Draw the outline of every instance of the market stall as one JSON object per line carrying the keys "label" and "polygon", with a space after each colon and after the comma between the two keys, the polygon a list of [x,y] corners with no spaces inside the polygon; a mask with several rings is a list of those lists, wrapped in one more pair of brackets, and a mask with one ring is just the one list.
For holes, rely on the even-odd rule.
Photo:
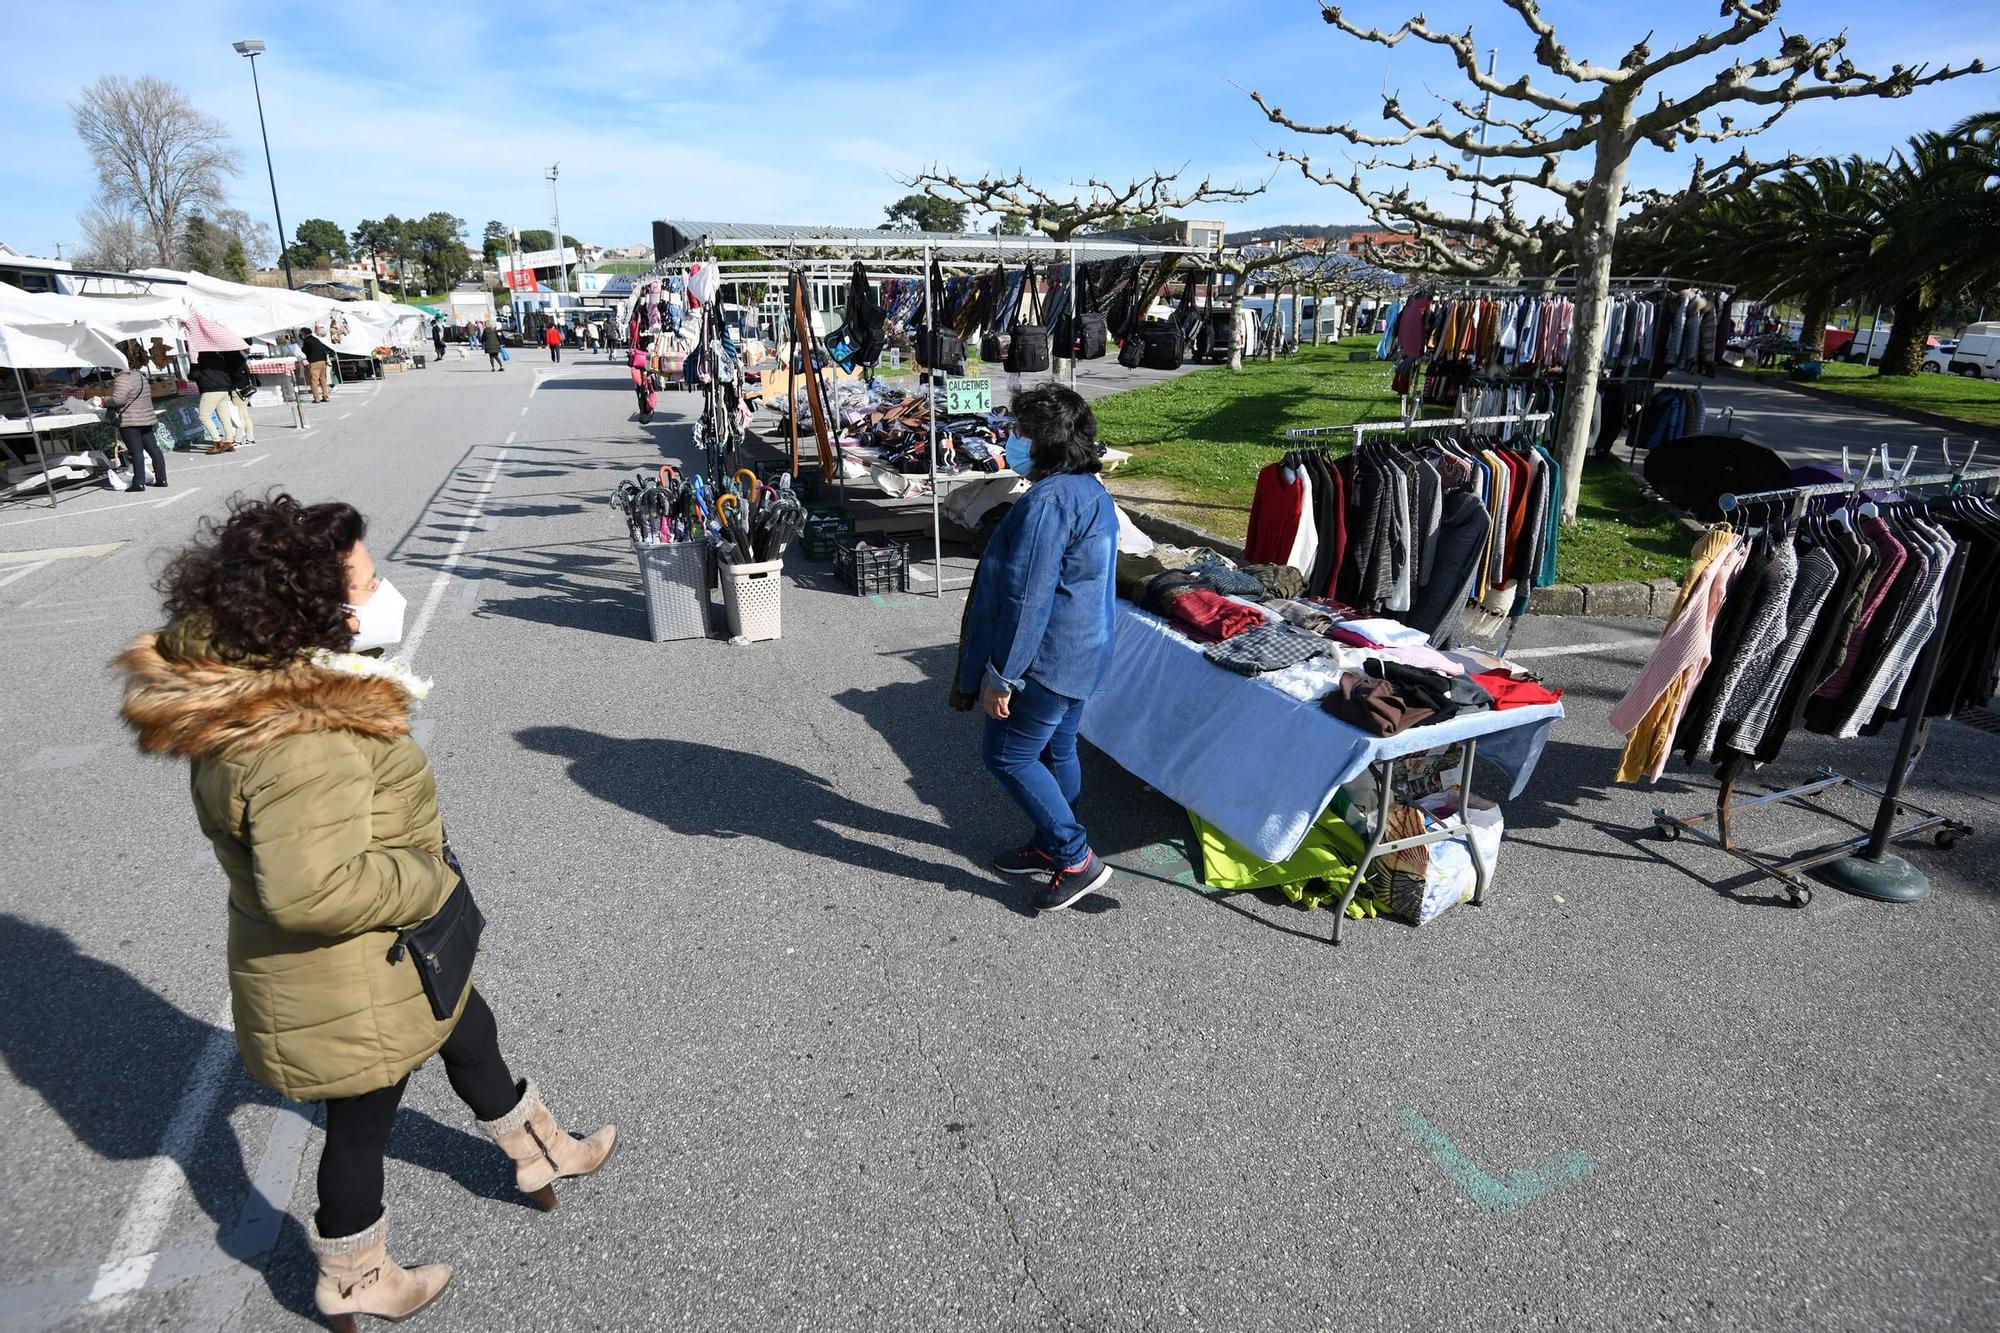
{"label": "market stall", "polygon": [[[1204,877],[1214,888],[1273,887],[1341,875],[1333,939],[1374,870],[1394,894],[1394,876],[1436,844],[1459,843],[1464,879],[1421,885],[1408,917],[1415,925],[1455,901],[1484,901],[1503,824],[1496,806],[1474,792],[1477,762],[1485,759],[1507,779],[1507,798],[1523,791],[1563,710],[1560,695],[1513,662],[1478,651],[1440,651],[1425,634],[1390,618],[1362,614],[1332,599],[1305,595],[1301,572],[1283,564],[1238,564],[1213,553],[1153,545],[1142,539],[1121,541],[1116,637],[1111,668],[1082,715],[1081,736],[1189,812],[1205,852]],[[1348,853],[1328,858],[1345,840]]]}
{"label": "market stall", "polygon": [[[944,499],[968,484],[984,494],[997,488],[989,455],[1004,445],[1008,418],[991,410],[994,395],[987,375],[967,375],[968,351],[975,343],[990,368],[997,361],[1015,388],[1025,376],[1066,374],[1073,386],[1076,360],[1105,355],[1113,334],[1131,332],[1175,263],[1193,248],[1094,236],[1056,242],[1043,238],[677,221],[655,222],[656,281],[704,264],[741,282],[752,267],[759,282],[785,284],[786,337],[779,359],[801,383],[783,398],[793,471],[801,461],[802,420],[811,419],[812,456],[826,481],[877,492],[901,509],[928,508],[936,593],[946,592],[942,550]],[[923,410],[893,420],[898,438],[872,458],[857,451],[867,446],[846,432],[855,395],[828,379],[832,369],[874,368],[892,333],[910,345],[923,372],[917,389]],[[700,258],[719,245],[760,248],[771,260],[714,262]],[[812,293],[845,293],[840,326],[827,330]],[[859,417],[879,426],[888,404],[869,381]],[[711,365],[727,363],[727,346],[711,356]],[[868,323],[868,337],[855,340],[858,320]],[[708,439],[737,438],[728,431],[710,430]],[[818,374],[806,377],[806,347]]]}
{"label": "market stall", "polygon": [[118,344],[128,339],[153,346],[158,367],[168,366],[167,349],[178,339],[180,303],[174,298],[141,297],[118,299],[26,292],[0,283],[0,363],[12,372],[13,401],[0,413],[1,497],[21,496],[41,489],[54,505],[56,482],[88,479],[108,472],[113,458],[105,415],[87,398],[78,396],[77,371],[125,369],[127,361]]}

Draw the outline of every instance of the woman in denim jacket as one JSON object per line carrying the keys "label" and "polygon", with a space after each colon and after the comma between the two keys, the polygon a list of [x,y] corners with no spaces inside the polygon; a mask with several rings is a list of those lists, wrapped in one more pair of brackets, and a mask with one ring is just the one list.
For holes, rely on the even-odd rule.
{"label": "woman in denim jacket", "polygon": [[1007,443],[1008,465],[1033,483],[999,524],[983,556],[965,619],[957,685],[963,695],[977,694],[988,719],[981,748],[985,764],[1034,824],[1034,839],[992,862],[1002,874],[1047,878],[1036,905],[1043,910],[1064,909],[1102,885],[1112,872],[1089,847],[1088,835],[1072,810],[1082,785],[1075,740],[1085,700],[1096,690],[1108,667],[1113,647],[1117,512],[1102,484],[1094,415],[1081,397],[1066,387],[1050,384],[1025,392],[1014,399],[1015,434]]}

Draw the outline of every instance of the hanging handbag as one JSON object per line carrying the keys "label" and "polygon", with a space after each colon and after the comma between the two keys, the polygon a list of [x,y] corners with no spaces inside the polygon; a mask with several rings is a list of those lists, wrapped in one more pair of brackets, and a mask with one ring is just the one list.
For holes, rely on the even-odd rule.
{"label": "hanging handbag", "polygon": [[827,352],[843,370],[873,366],[879,360],[884,344],[884,314],[870,294],[865,269],[857,260],[852,267],[847,305],[842,323],[825,341]]}
{"label": "hanging handbag", "polygon": [[397,932],[397,938],[389,953],[389,962],[399,962],[407,951],[435,1018],[442,1022],[451,1018],[470,984],[472,968],[485,922],[471,892],[459,861],[446,842],[442,859],[455,875],[456,883],[438,912],[420,925]]}
{"label": "hanging handbag", "polygon": [[1106,353],[1108,342],[1108,327],[1106,317],[1093,309],[1087,268],[1079,266],[1076,276],[1078,314],[1075,323],[1075,357],[1079,360],[1101,359]]}
{"label": "hanging handbag", "polygon": [[1031,303],[1034,314],[1031,322],[1015,324],[1004,364],[1009,373],[1034,373],[1048,370],[1051,362],[1049,330],[1042,322],[1042,313],[1033,265],[1024,267],[1023,301]]}
{"label": "hanging handbag", "polygon": [[951,375],[963,375],[965,370],[965,344],[963,339],[949,327],[944,316],[946,304],[946,289],[939,266],[933,261],[930,285],[930,297],[925,326],[919,329],[915,341],[915,352],[919,365],[927,369],[942,370]]}

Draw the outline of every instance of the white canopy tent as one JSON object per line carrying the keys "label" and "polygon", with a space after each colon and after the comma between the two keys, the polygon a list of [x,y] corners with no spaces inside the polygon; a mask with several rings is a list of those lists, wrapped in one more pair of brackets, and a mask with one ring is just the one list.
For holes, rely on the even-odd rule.
{"label": "white canopy tent", "polygon": [[420,341],[427,316],[415,307],[380,300],[343,302],[288,289],[241,284],[198,273],[183,273],[162,269],[138,270],[141,276],[173,279],[183,283],[185,301],[241,337],[272,338],[304,328],[328,325],[331,315],[340,314],[348,326],[345,339],[327,338],[339,353],[368,358],[378,346],[396,347]]}

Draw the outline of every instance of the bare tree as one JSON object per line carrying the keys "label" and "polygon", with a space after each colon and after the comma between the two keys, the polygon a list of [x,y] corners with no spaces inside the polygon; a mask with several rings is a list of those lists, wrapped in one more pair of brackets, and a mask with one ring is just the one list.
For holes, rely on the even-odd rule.
{"label": "bare tree", "polygon": [[160,265],[172,264],[175,239],[181,234],[187,214],[198,209],[212,212],[222,205],[224,180],[238,172],[240,159],[224,123],[199,111],[178,87],[148,75],[130,79],[108,74],[90,84],[70,107],[76,131],[89,150],[99,178],[103,204],[127,209],[142,219]]}
{"label": "bare tree", "polygon": [[1182,169],[1171,172],[1155,171],[1120,186],[1096,177],[1055,191],[1028,182],[1020,172],[1010,177],[982,177],[968,182],[935,166],[899,183],[939,200],[976,209],[1001,220],[1016,219],[1029,231],[1062,242],[1082,233],[1126,225],[1139,218],[1151,219],[1201,203],[1244,201],[1262,192],[1263,187],[1215,186],[1207,177],[1190,186],[1181,186]]}
{"label": "bare tree", "polygon": [[[1688,188],[1675,197],[1640,198],[1626,186],[1633,153],[1643,144],[1671,152],[1681,146],[1743,139],[1763,132],[1800,102],[1857,97],[1903,97],[1923,86],[1984,70],[1980,60],[1958,68],[1896,65],[1886,75],[1865,74],[1845,55],[1846,35],[1817,40],[1779,31],[1776,51],[1748,62],[1736,57],[1685,96],[1672,97],[1658,85],[1682,82],[1683,68],[1761,37],[1775,23],[1782,0],[1721,0],[1726,25],[1656,53],[1647,38],[1634,45],[1613,67],[1572,56],[1536,0],[1501,0],[1530,31],[1537,63],[1562,83],[1555,88],[1537,86],[1527,74],[1509,82],[1481,70],[1474,34],[1432,29],[1420,14],[1390,33],[1351,23],[1338,5],[1321,5],[1324,21],[1356,39],[1392,48],[1409,38],[1447,50],[1466,82],[1491,105],[1443,97],[1457,123],[1448,126],[1441,113],[1421,121],[1385,90],[1382,112],[1392,131],[1374,134],[1349,125],[1302,123],[1254,92],[1250,95],[1273,123],[1304,134],[1333,137],[1366,149],[1412,148],[1409,160],[1362,162],[1347,178],[1315,171],[1308,156],[1279,152],[1315,181],[1346,189],[1380,220],[1398,219],[1417,233],[1427,253],[1449,272],[1467,271],[1440,236],[1482,236],[1504,261],[1518,264],[1565,250],[1578,276],[1569,370],[1572,385],[1594,385],[1602,369],[1602,336],[1621,211],[1630,203],[1647,202],[1657,214],[1684,201],[1691,208],[1790,162],[1756,163],[1745,153],[1713,169],[1697,161]],[[1455,217],[1415,196],[1407,185],[1386,194],[1367,190],[1359,173],[1384,166],[1411,173],[1435,172],[1451,183],[1481,179],[1498,196],[1495,211],[1476,222]],[[1566,413],[1557,449],[1564,475],[1563,518],[1573,523],[1590,431],[1589,412]],[[1556,200],[1566,218],[1526,218],[1516,191],[1540,192]],[[1753,108],[1757,118],[1739,126],[1727,110]],[[1446,151],[1481,163],[1476,171],[1446,157]],[[1574,157],[1587,175],[1565,173],[1564,163]],[[1482,142],[1479,126],[1501,134]]]}
{"label": "bare tree", "polygon": [[76,259],[84,266],[110,270],[125,271],[152,261],[153,247],[138,219],[130,212],[104,201],[98,201],[78,215],[78,221],[84,237],[84,244]]}

